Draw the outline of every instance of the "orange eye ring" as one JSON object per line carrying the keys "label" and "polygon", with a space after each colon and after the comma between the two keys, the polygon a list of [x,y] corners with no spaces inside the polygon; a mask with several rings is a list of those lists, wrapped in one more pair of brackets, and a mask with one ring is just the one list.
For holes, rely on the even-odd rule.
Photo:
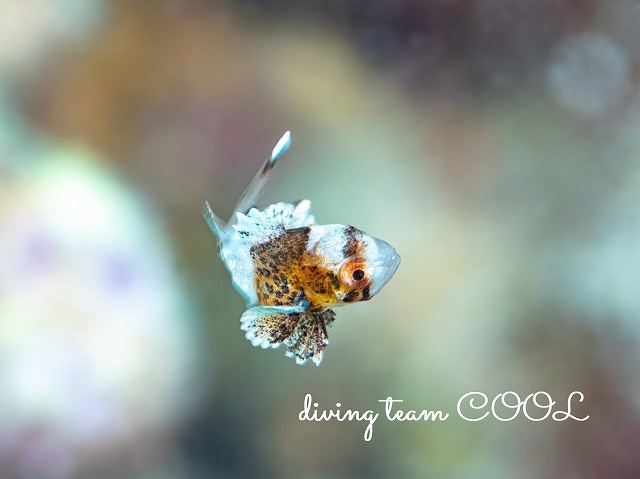
{"label": "orange eye ring", "polygon": [[368,263],[362,260],[355,260],[344,263],[340,270],[340,279],[342,283],[352,290],[357,290],[362,289],[368,285],[370,281],[370,267]]}

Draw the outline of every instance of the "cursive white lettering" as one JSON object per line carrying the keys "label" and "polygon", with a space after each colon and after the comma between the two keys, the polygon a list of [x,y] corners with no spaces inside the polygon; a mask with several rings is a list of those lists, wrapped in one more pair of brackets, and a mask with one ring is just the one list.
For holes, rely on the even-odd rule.
{"label": "cursive white lettering", "polygon": [[341,403],[336,403],[336,409],[323,410],[321,411],[318,410],[319,404],[313,401],[311,394],[306,394],[303,404],[303,408],[299,414],[299,421],[328,421],[332,419],[339,421],[352,420],[369,422],[363,434],[364,441],[370,441],[373,434],[373,425],[380,415],[370,410],[362,412],[355,410],[351,410],[341,411]]}
{"label": "cursive white lettering", "polygon": [[[528,420],[536,422],[542,421],[551,416],[554,421],[563,421],[570,418],[579,421],[586,421],[589,417],[588,415],[582,418],[577,417],[571,414],[571,404],[572,400],[575,395],[579,396],[578,402],[584,401],[584,395],[579,391],[575,391],[570,394],[567,400],[567,411],[556,411],[552,413],[553,407],[556,403],[548,392],[541,391],[528,395],[524,400],[516,393],[512,391],[508,391],[496,395],[491,403],[490,411],[487,411],[479,417],[469,417],[463,412],[462,407],[468,402],[468,407],[474,410],[481,410],[487,407],[489,401],[487,396],[480,392],[471,392],[464,395],[460,398],[457,404],[457,411],[459,416],[466,421],[480,421],[491,415],[497,420],[505,422],[512,421],[522,412]],[[529,408],[533,407],[547,412],[540,417],[531,416]],[[501,409],[509,409],[513,410],[510,416],[504,417],[498,412],[498,407]],[[476,405],[473,400],[481,396],[482,402]],[[538,398],[543,397],[547,399],[542,403]]]}
{"label": "cursive white lettering", "polygon": [[389,396],[384,400],[380,400],[377,402],[385,403],[385,410],[386,418],[391,421],[433,421],[437,420],[444,421],[448,418],[449,414],[438,410],[434,411],[422,410],[418,413],[417,411],[413,410],[406,411],[400,410],[393,411],[393,403],[402,403],[404,400],[396,400]]}

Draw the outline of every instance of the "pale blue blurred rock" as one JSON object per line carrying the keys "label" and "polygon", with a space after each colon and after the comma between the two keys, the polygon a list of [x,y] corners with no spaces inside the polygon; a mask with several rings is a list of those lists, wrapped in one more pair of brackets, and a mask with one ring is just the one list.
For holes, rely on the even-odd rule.
{"label": "pale blue blurred rock", "polygon": [[602,33],[586,33],[569,39],[557,47],[547,72],[551,92],[562,105],[578,114],[595,119],[620,106],[625,94],[629,92],[629,62],[626,52]]}
{"label": "pale blue blurred rock", "polygon": [[49,150],[46,157],[10,181],[0,193],[0,400],[0,457],[19,470],[34,468],[35,475],[57,471],[62,478],[94,455],[129,449],[150,434],[169,430],[190,408],[199,393],[191,388],[196,351],[193,316],[188,297],[174,269],[174,259],[158,216],[114,174],[85,153],[65,149]]}

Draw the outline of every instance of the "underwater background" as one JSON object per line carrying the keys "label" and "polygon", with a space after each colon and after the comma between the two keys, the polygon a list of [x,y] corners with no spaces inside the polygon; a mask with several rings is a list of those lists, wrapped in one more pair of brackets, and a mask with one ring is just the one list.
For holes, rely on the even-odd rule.
{"label": "underwater background", "polygon": [[[474,0],[339,0],[298,2],[293,0],[0,0],[0,479],[393,478],[637,478],[640,469],[640,2],[632,0]],[[319,223],[351,224],[394,245],[404,260],[394,278],[373,300],[339,310],[321,366],[299,366],[283,352],[253,348],[238,327],[245,303],[233,288],[199,208],[206,199],[223,218],[229,216],[236,201],[282,133],[290,128],[294,142],[275,170],[260,205],[308,197]],[[581,391],[586,399],[572,411],[588,421],[462,420],[454,412],[459,397],[473,390],[487,394],[549,392],[561,410],[570,392]],[[380,409],[379,399],[403,399],[402,409],[440,409],[453,415],[446,422],[375,422],[372,441],[363,441],[364,422],[301,422],[298,417],[306,393],[325,408]]]}

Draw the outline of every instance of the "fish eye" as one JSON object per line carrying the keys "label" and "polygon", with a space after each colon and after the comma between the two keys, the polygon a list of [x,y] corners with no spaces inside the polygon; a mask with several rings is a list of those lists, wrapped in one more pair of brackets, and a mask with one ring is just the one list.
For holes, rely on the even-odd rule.
{"label": "fish eye", "polygon": [[363,260],[358,259],[348,262],[343,265],[340,271],[340,279],[342,283],[350,289],[355,290],[362,289],[368,285],[370,281],[370,266]]}
{"label": "fish eye", "polygon": [[364,278],[365,274],[363,270],[361,269],[357,269],[352,273],[352,277],[355,281],[359,281]]}

